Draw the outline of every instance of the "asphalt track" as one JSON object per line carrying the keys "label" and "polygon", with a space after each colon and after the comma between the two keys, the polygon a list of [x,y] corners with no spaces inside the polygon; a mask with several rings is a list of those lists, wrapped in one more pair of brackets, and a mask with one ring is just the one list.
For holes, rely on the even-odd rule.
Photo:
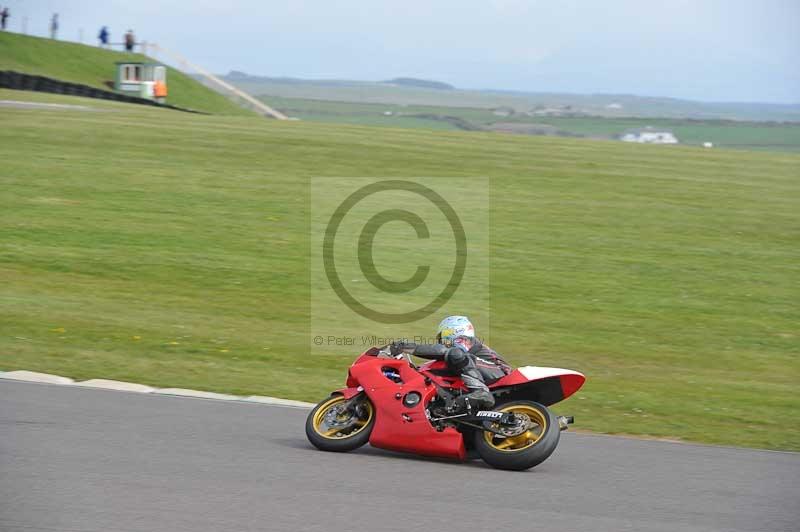
{"label": "asphalt track", "polygon": [[494,470],[477,461],[461,464],[397,454],[366,447],[350,454],[323,453],[310,447],[302,429],[307,410],[273,406],[149,395],[16,382],[0,382],[0,529],[4,531],[123,532],[342,531],[548,530],[571,531],[797,531],[800,520],[800,454],[758,451],[565,433],[556,454],[535,469],[520,474]]}

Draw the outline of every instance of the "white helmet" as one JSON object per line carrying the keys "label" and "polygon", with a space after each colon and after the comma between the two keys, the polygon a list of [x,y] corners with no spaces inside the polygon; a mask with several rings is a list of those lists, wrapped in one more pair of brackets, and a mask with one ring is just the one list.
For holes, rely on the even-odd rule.
{"label": "white helmet", "polygon": [[448,316],[439,324],[437,332],[437,341],[442,344],[449,347],[454,345],[454,341],[458,338],[464,338],[475,339],[475,330],[473,325],[467,317],[463,316]]}

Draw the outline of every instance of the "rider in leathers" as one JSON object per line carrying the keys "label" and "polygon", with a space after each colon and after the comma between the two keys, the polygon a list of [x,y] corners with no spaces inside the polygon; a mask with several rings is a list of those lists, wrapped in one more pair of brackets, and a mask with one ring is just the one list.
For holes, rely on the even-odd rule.
{"label": "rider in leathers", "polygon": [[453,411],[461,412],[470,410],[491,409],[496,402],[487,385],[510,373],[512,369],[495,351],[480,342],[475,336],[474,327],[467,317],[461,316],[449,316],[440,323],[437,333],[437,344],[419,344],[397,343],[392,346],[397,350],[408,351],[418,357],[435,360],[444,360],[450,371],[460,376],[469,392],[457,397],[453,406]]}

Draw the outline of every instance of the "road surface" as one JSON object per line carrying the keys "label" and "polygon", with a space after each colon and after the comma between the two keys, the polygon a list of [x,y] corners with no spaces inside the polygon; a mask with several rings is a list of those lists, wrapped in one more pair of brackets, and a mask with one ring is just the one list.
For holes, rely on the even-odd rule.
{"label": "road surface", "polygon": [[302,428],[307,411],[302,409],[7,381],[0,383],[0,531],[119,532],[345,531],[488,530],[630,531],[755,532],[800,530],[800,454],[759,451],[565,433],[556,454],[535,469],[520,473],[494,470],[477,461],[462,464],[398,454],[367,447],[349,454],[322,453],[308,445]]}

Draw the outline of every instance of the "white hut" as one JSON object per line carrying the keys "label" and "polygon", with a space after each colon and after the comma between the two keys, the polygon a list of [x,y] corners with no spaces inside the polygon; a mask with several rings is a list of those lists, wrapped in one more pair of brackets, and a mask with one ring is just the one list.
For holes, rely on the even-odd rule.
{"label": "white hut", "polygon": [[667,144],[676,144],[679,142],[674,133],[669,130],[648,126],[644,128],[628,129],[619,137],[621,141],[630,142],[644,143]]}

